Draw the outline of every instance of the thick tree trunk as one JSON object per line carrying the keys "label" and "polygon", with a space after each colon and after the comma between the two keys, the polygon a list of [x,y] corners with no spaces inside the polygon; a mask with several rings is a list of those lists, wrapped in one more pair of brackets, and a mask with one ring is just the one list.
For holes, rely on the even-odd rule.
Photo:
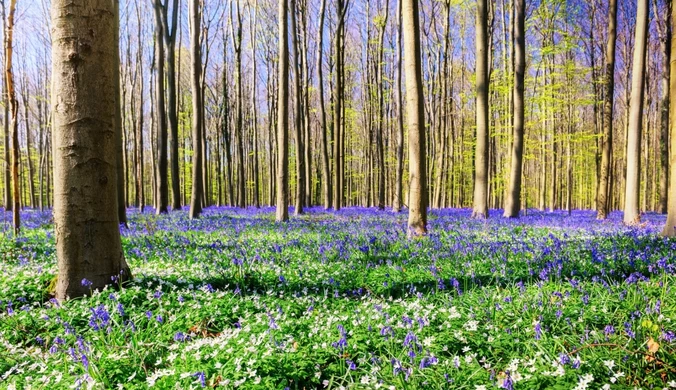
{"label": "thick tree trunk", "polygon": [[52,0],[52,95],[54,142],[53,146],[55,190],[54,218],[58,267],[59,271],[56,295],[59,300],[80,296],[111,283],[111,277],[119,281],[131,276],[124,259],[119,230],[117,208],[117,155],[116,106],[119,102],[115,78],[119,55],[117,51],[117,3],[103,0]]}
{"label": "thick tree trunk", "polygon": [[427,192],[426,151],[422,73],[422,67],[419,13],[417,0],[403,0],[403,17],[406,75],[409,158],[409,208],[408,231],[409,238],[427,234],[427,204],[428,196]]}
{"label": "thick tree trunk", "polygon": [[489,114],[488,92],[489,88],[488,59],[488,11],[487,0],[477,0],[476,27],[476,137],[475,162],[474,196],[472,217],[483,219],[488,217],[488,206],[487,202],[488,192],[488,166]]}
{"label": "thick tree trunk", "polygon": [[649,11],[648,0],[638,0],[633,61],[631,98],[627,145],[627,165],[625,195],[624,224],[635,224],[640,222],[639,200],[641,136],[643,117],[643,106],[645,81],[645,67],[648,32],[648,25]]}
{"label": "thick tree trunk", "polygon": [[610,0],[609,4],[608,27],[608,37],[606,49],[605,68],[605,94],[603,112],[603,137],[601,161],[600,174],[597,191],[597,219],[602,220],[606,219],[609,211],[610,201],[609,197],[610,193],[610,178],[612,166],[612,159],[611,161],[613,138],[613,115],[614,93],[615,55],[616,50],[617,24],[617,0]]}
{"label": "thick tree trunk", "polygon": [[504,212],[504,217],[515,218],[519,216],[521,205],[521,187],[523,163],[524,133],[524,127],[525,100],[524,102],[526,54],[525,33],[525,0],[515,0],[514,38],[515,56],[515,69],[513,95],[514,112],[513,119],[513,139],[511,153],[511,163],[508,194]]}
{"label": "thick tree trunk", "polygon": [[288,207],[289,199],[288,188],[289,184],[288,161],[288,105],[289,89],[288,85],[289,71],[288,32],[287,16],[288,12],[287,0],[279,0],[278,12],[279,12],[279,61],[278,116],[278,126],[277,130],[278,138],[277,192],[276,207],[276,221],[283,222],[288,220]]}

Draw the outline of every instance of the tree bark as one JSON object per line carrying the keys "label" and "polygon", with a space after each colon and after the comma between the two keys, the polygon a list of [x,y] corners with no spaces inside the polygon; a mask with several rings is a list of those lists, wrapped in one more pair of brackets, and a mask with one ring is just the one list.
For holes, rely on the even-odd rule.
{"label": "tree bark", "polygon": [[164,34],[162,24],[161,4],[158,0],[154,0],[155,24],[155,59],[156,73],[155,82],[156,103],[157,133],[156,148],[157,146],[156,198],[155,202],[157,215],[168,212],[168,205],[167,138],[168,134],[164,90],[164,81],[165,77],[164,72],[165,54],[163,38]]}
{"label": "tree bark", "polygon": [[117,210],[117,142],[117,105],[120,101],[116,94],[115,67],[119,62],[117,26],[117,2],[98,0],[54,0],[51,5],[52,25],[52,66],[53,88],[52,95],[54,142],[53,146],[55,190],[54,218],[58,267],[59,271],[56,296],[60,300],[82,296],[111,283],[111,277],[121,281],[131,276],[122,251]]}
{"label": "tree bark", "polygon": [[504,217],[513,218],[519,217],[521,206],[521,187],[523,163],[525,100],[524,102],[526,54],[525,33],[525,0],[514,0],[515,12],[514,24],[515,72],[515,76],[513,91],[513,103],[514,107],[513,124],[513,139],[511,153],[511,163],[508,194],[504,212]]}
{"label": "tree bark", "polygon": [[427,184],[424,109],[424,100],[422,78],[422,67],[419,13],[417,0],[403,0],[403,19],[406,74],[409,159],[409,208],[408,231],[409,237],[418,237],[427,234]]}
{"label": "tree bark", "polygon": [[659,201],[657,211],[662,214],[667,213],[668,201],[669,156],[669,130],[670,94],[669,88],[670,84],[670,66],[672,31],[670,16],[672,8],[672,0],[666,0],[667,5],[664,20],[664,27],[660,32],[660,47],[663,55],[661,85],[660,114],[660,131],[659,135],[660,161],[659,192]]}
{"label": "tree bark", "polygon": [[404,115],[402,85],[402,65],[403,49],[402,44],[403,30],[402,32],[403,20],[402,1],[398,1],[398,8],[397,55],[397,73],[396,84],[397,92],[396,96],[397,100],[397,116],[396,165],[395,192],[393,202],[393,212],[400,212],[403,201],[403,168],[404,158],[403,154],[404,146]]}
{"label": "tree bark", "polygon": [[608,37],[606,49],[605,68],[605,94],[603,112],[603,137],[601,161],[599,184],[597,190],[597,219],[602,220],[606,219],[609,212],[610,200],[609,201],[610,185],[610,173],[612,166],[613,122],[614,87],[615,59],[617,30],[617,0],[609,0],[608,31]]}
{"label": "tree bark", "polygon": [[624,215],[624,223],[632,225],[640,222],[639,200],[641,136],[643,117],[643,102],[644,98],[646,50],[647,49],[649,9],[648,0],[638,0],[633,61],[631,98],[627,145],[627,162]]}
{"label": "tree bark", "polygon": [[482,219],[488,218],[488,206],[487,202],[488,190],[488,156],[489,124],[488,117],[489,111],[488,92],[489,88],[488,59],[488,11],[487,0],[477,0],[476,23],[476,113],[476,138],[475,161],[474,196],[472,217]]}
{"label": "tree bark", "polygon": [[[671,196],[668,197],[668,209],[667,220],[661,235],[667,237],[676,237],[676,104],[671,104],[669,109],[670,123],[670,178],[669,183],[670,189],[669,191]],[[671,102],[676,102],[676,34],[673,34],[669,43],[671,47],[670,56],[670,81],[669,93]],[[673,31],[676,26],[676,7],[671,7],[671,26]]]}
{"label": "tree bark", "polygon": [[325,209],[330,209],[332,205],[331,198],[332,188],[331,186],[332,182],[330,168],[329,154],[328,135],[326,112],[324,97],[323,72],[323,63],[322,59],[323,53],[323,40],[326,0],[321,0],[319,19],[319,26],[317,34],[317,62],[316,66],[317,70],[318,84],[319,115],[321,138],[323,185],[324,205]]}
{"label": "tree bark", "polygon": [[[10,0],[7,22],[5,32],[5,73],[7,90],[11,119],[11,166],[12,188],[12,217],[14,233],[17,236],[20,232],[20,210],[21,208],[19,174],[19,151],[18,128],[18,104],[14,84],[14,77],[12,68],[13,58],[13,40],[14,20],[16,5],[16,0]],[[8,121],[7,116],[4,120]]]}
{"label": "tree bark", "polygon": [[295,154],[296,158],[296,189],[295,206],[294,215],[302,215],[305,202],[305,170],[304,151],[301,127],[302,126],[301,119],[302,112],[301,105],[301,67],[299,61],[298,32],[297,28],[296,5],[296,0],[290,0],[291,28],[293,57],[295,91],[294,128],[295,134],[296,150]]}
{"label": "tree bark", "polygon": [[278,70],[279,74],[278,101],[278,156],[277,179],[276,221],[281,222],[288,221],[288,205],[289,201],[288,186],[289,177],[288,170],[288,102],[289,93],[288,80],[289,74],[288,29],[287,19],[288,9],[288,0],[279,0],[278,10],[279,14],[278,22],[279,26],[279,59]]}
{"label": "tree bark", "polygon": [[198,0],[191,0],[189,4],[190,32],[191,56],[191,69],[193,116],[192,128],[193,154],[192,179],[192,187],[189,217],[192,219],[198,218],[202,210],[202,189],[203,191],[202,172],[203,168],[202,163],[202,140],[204,136],[202,132],[203,110],[203,100],[199,98],[202,94],[201,87],[201,43],[200,39],[201,25],[200,5]]}

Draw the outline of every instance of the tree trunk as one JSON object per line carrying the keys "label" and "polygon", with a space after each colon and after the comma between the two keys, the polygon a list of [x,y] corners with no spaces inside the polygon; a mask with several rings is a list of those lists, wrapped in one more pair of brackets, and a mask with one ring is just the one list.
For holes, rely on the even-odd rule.
{"label": "tree trunk", "polygon": [[173,0],[172,7],[172,17],[170,21],[168,18],[168,3],[162,7],[162,27],[166,49],[167,102],[166,113],[168,124],[170,139],[170,156],[169,156],[171,176],[172,198],[172,210],[181,210],[181,204],[179,157],[178,123],[177,110],[177,89],[176,62],[175,58],[176,52],[176,32],[179,21],[178,12],[180,8],[178,0]]}
{"label": "tree trunk", "polygon": [[[237,196],[238,197],[237,204],[239,208],[246,208],[246,179],[244,161],[243,136],[243,100],[241,50],[242,34],[242,18],[239,6],[239,2],[235,2],[237,23],[236,32],[234,28],[235,23],[234,20],[231,24],[233,30],[232,35],[236,66],[235,73],[237,93],[236,110],[236,131],[237,153],[238,177],[237,183],[238,187]],[[233,19],[232,10],[231,8],[231,19]]]}
{"label": "tree trunk", "polygon": [[52,5],[52,71],[53,83],[52,100],[54,132],[54,167],[55,191],[54,218],[58,267],[59,272],[56,295],[59,300],[85,295],[108,284],[130,278],[130,273],[122,251],[117,210],[117,136],[116,106],[119,102],[115,78],[119,61],[117,26],[118,11],[116,1],[53,0]]}
{"label": "tree trunk", "polygon": [[[676,104],[671,104],[669,110],[670,118],[670,170],[669,168],[670,176],[669,184],[670,188],[670,194],[668,204],[668,211],[667,220],[661,235],[668,237],[676,237]],[[670,42],[671,49],[670,54],[670,65],[669,69],[670,75],[670,82],[669,93],[671,102],[676,102],[676,34],[672,34]],[[676,26],[676,7],[672,7],[671,12],[671,26],[673,31]]]}
{"label": "tree trunk", "polygon": [[[13,209],[12,205],[13,201],[12,194],[11,170],[10,157],[10,118],[9,107],[10,107],[7,90],[7,78],[2,76],[3,88],[3,94],[2,92],[4,111],[3,119],[4,133],[4,159],[5,163],[4,176],[4,201],[3,203],[6,211],[10,211]],[[4,0],[1,5],[3,31],[7,31],[7,22],[5,5]]]}
{"label": "tree trunk", "polygon": [[488,117],[489,111],[488,92],[489,88],[488,71],[488,13],[487,0],[477,0],[476,23],[476,113],[476,138],[475,161],[474,196],[472,218],[484,219],[488,217],[488,207],[487,203],[488,187],[488,154],[489,126]]}
{"label": "tree trunk", "polygon": [[610,172],[612,168],[612,159],[611,161],[613,138],[613,115],[614,93],[615,55],[616,50],[617,24],[617,0],[610,0],[609,4],[608,27],[608,39],[606,48],[605,69],[605,94],[603,112],[603,138],[599,184],[597,190],[597,219],[602,220],[606,219],[609,211],[610,202],[609,198],[610,192]]}
{"label": "tree trunk", "polygon": [[513,218],[519,217],[521,206],[521,187],[523,163],[525,99],[524,101],[526,56],[525,33],[525,0],[514,0],[515,12],[514,26],[515,68],[513,95],[514,112],[513,119],[513,138],[511,154],[511,164],[508,195],[506,201],[504,213],[504,217]]}
{"label": "tree trunk", "polygon": [[659,189],[659,202],[657,211],[662,214],[667,213],[668,199],[669,156],[669,131],[670,93],[669,89],[670,83],[670,62],[671,52],[672,28],[670,18],[672,4],[672,0],[667,0],[667,11],[665,17],[665,25],[660,38],[660,45],[663,56],[661,86],[660,113],[660,166]]}
{"label": "tree trunk", "polygon": [[189,217],[192,219],[198,218],[202,210],[202,192],[203,188],[202,184],[202,169],[203,171],[202,160],[203,144],[202,140],[204,136],[202,132],[203,110],[202,98],[194,98],[202,96],[201,87],[201,46],[200,37],[201,21],[199,0],[192,0],[189,4],[190,31],[191,57],[192,102],[193,106],[192,125],[193,156],[192,177],[192,186],[190,210]]}
{"label": "tree trunk", "polygon": [[323,40],[326,0],[321,0],[319,19],[319,26],[317,34],[317,65],[316,63],[318,81],[319,115],[321,138],[323,184],[324,206],[327,210],[331,208],[332,204],[331,200],[332,188],[332,182],[330,170],[329,151],[326,117],[326,113],[324,97],[323,72],[323,63],[322,59],[323,53]]}
{"label": "tree trunk", "polygon": [[397,124],[396,165],[395,192],[393,202],[393,212],[400,212],[403,201],[403,166],[404,132],[403,117],[404,113],[403,106],[402,77],[402,63],[403,51],[402,44],[403,30],[402,32],[403,20],[402,1],[398,1],[398,9],[397,56],[397,72],[396,85],[397,91],[396,95],[397,101]]}
{"label": "tree trunk", "polygon": [[[19,164],[18,116],[18,103],[15,90],[12,66],[13,48],[13,40],[14,20],[16,4],[16,0],[10,0],[8,17],[5,32],[5,73],[7,90],[11,119],[11,165],[12,187],[12,197],[13,227],[15,235],[20,234],[20,210],[21,206],[20,201]],[[8,121],[7,116],[4,120]]]}
{"label": "tree trunk", "polygon": [[163,39],[164,34],[162,24],[161,4],[158,0],[154,0],[155,24],[155,62],[156,70],[155,87],[156,99],[157,137],[156,144],[157,149],[156,196],[156,214],[168,213],[168,209],[167,146],[167,138],[168,134],[164,90],[164,69],[165,55]]}
{"label": "tree trunk", "polygon": [[631,97],[627,144],[627,165],[625,195],[624,224],[635,224],[640,222],[639,199],[641,136],[643,116],[643,111],[645,68],[648,33],[648,23],[649,11],[648,0],[638,0],[633,61]]}
{"label": "tree trunk", "polygon": [[292,47],[293,52],[292,54],[294,70],[295,93],[294,126],[296,146],[295,148],[296,164],[296,197],[294,214],[297,215],[303,214],[303,207],[305,203],[305,186],[304,149],[302,140],[301,121],[301,76],[299,58],[298,36],[296,10],[296,0],[290,0],[291,25]]}
{"label": "tree trunk", "polygon": [[288,220],[288,205],[289,201],[288,186],[289,177],[288,170],[288,102],[289,93],[288,80],[289,76],[288,27],[287,19],[288,9],[287,0],[279,0],[278,10],[279,14],[279,61],[278,114],[278,155],[277,178],[276,221],[283,222]]}
{"label": "tree trunk", "polygon": [[422,67],[419,13],[417,0],[403,0],[403,17],[406,75],[409,158],[409,208],[408,231],[409,237],[417,237],[427,234],[427,184],[424,109],[422,74]]}

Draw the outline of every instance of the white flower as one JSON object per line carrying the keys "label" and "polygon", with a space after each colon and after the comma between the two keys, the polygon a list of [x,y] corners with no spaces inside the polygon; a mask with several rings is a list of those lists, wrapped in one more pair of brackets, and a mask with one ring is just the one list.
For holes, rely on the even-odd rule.
{"label": "white flower", "polygon": [[602,363],[610,370],[614,369],[615,363],[613,360],[606,360]]}
{"label": "white flower", "polygon": [[475,385],[475,390],[487,390],[487,387],[484,385]]}

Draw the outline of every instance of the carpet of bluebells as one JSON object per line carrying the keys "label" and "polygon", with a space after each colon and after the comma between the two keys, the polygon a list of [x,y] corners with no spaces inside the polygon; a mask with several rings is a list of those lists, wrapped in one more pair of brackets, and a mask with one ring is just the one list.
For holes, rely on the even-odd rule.
{"label": "carpet of bluebells", "polygon": [[532,212],[518,220],[471,220],[469,210],[432,211],[429,236],[423,239],[406,239],[406,214],[358,208],[329,213],[318,208],[285,224],[274,223],[273,209],[208,208],[200,220],[189,220],[185,211],[158,217],[129,210],[130,227],[122,230],[124,251],[135,276],[129,285],[92,292],[91,297],[59,303],[49,294],[56,272],[53,229],[48,212],[25,211],[22,237],[14,239],[9,232],[9,212],[0,215],[0,388],[31,389],[105,388],[348,389],[676,389],[676,243],[657,236],[665,221],[664,216],[645,214],[643,227],[625,228],[618,213],[605,222],[596,221],[593,211],[543,213]]}

